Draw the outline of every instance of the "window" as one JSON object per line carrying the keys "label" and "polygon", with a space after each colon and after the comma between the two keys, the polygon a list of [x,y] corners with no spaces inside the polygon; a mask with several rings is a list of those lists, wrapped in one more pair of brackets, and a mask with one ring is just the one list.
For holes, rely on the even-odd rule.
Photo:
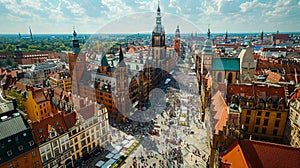
{"label": "window", "polygon": [[256,125],[259,125],[260,123],[260,118],[257,118],[256,121]]}
{"label": "window", "polygon": [[60,155],[59,153],[59,149],[57,147],[54,151],[54,156],[56,157]]}
{"label": "window", "polygon": [[86,144],[86,141],[84,139],[81,143],[81,145],[83,148]]}
{"label": "window", "polygon": [[273,135],[276,136],[278,132],[278,130],[276,129],[273,130]]}
{"label": "window", "polygon": [[264,124],[263,125],[267,126],[268,124],[268,119],[264,119]]}
{"label": "window", "polygon": [[254,130],[255,133],[257,133],[259,128],[257,127],[255,127]]}
{"label": "window", "polygon": [[275,127],[279,127],[280,124],[280,120],[276,120],[275,123]]}
{"label": "window", "polygon": [[251,110],[247,110],[247,115],[251,115]]}
{"label": "window", "polygon": [[257,116],[261,116],[262,114],[261,110],[260,112],[259,110],[257,113]]}
{"label": "window", "polygon": [[245,123],[249,124],[250,120],[250,117],[246,117]]}
{"label": "window", "polygon": [[269,117],[270,113],[271,112],[266,112],[265,115],[267,117]]}
{"label": "window", "polygon": [[277,113],[276,118],[281,118],[281,113]]}
{"label": "window", "polygon": [[266,128],[262,128],[262,134],[265,134],[266,132]]}

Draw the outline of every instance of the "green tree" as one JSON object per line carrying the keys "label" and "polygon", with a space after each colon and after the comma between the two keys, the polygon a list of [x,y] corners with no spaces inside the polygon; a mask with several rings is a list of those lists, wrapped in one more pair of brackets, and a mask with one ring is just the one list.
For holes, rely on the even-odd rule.
{"label": "green tree", "polygon": [[11,89],[7,95],[6,98],[6,100],[10,101],[11,100],[14,98],[16,98],[17,102],[18,108],[19,109],[22,111],[25,109],[24,102],[25,101],[21,94],[18,93],[17,90],[13,89]]}
{"label": "green tree", "polygon": [[12,60],[9,58],[7,58],[6,61],[6,65],[10,65],[11,67],[12,63]]}
{"label": "green tree", "polygon": [[13,67],[17,67],[18,65],[18,63],[17,62],[13,62],[12,65]]}

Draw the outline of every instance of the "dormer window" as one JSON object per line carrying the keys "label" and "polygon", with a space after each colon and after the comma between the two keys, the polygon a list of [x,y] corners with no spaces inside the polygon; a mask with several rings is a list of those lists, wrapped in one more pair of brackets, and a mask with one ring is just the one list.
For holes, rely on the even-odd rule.
{"label": "dormer window", "polygon": [[19,145],[21,146],[18,146],[18,150],[21,151],[23,150],[23,145]]}
{"label": "dormer window", "polygon": [[32,139],[29,143],[30,146],[34,145],[34,141]]}
{"label": "dormer window", "polygon": [[39,129],[39,130],[40,135],[43,131],[42,129]]}
{"label": "dormer window", "polygon": [[8,150],[10,151],[7,151],[7,155],[10,156],[12,155],[12,150]]}
{"label": "dormer window", "polygon": [[53,129],[55,128],[51,126],[51,128],[49,132],[49,138],[52,138],[56,136],[57,134],[55,129]]}

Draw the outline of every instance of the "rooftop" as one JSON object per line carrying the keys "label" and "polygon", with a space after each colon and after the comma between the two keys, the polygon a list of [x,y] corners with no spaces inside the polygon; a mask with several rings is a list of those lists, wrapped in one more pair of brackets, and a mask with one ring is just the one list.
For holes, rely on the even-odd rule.
{"label": "rooftop", "polygon": [[215,71],[240,71],[240,58],[213,58],[212,63],[212,70]]}

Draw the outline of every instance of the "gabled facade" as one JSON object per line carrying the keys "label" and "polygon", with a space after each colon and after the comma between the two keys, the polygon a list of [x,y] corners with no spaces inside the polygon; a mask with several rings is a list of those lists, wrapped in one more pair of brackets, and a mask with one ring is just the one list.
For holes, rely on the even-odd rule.
{"label": "gabled facade", "polygon": [[76,110],[78,114],[78,119],[76,125],[69,131],[68,135],[70,139],[71,144],[70,148],[72,152],[72,156],[71,156],[75,166],[79,164],[79,162],[83,160],[87,160],[93,152],[101,152],[109,146],[111,138],[110,135],[108,119],[108,114],[107,110],[103,104],[101,105],[94,103],[86,104],[89,102],[84,102],[83,98],[79,98],[79,104],[77,105],[78,109]]}
{"label": "gabled facade", "polygon": [[59,167],[62,168],[69,168],[73,167],[72,155],[72,151],[70,147],[70,138],[68,132],[76,123],[76,113],[72,112],[68,114],[64,114],[60,112],[45,119],[39,120],[41,121],[36,121],[32,123],[32,129],[37,143],[39,147],[39,150],[41,157],[43,168]]}
{"label": "gabled facade", "polygon": [[37,89],[32,87],[28,87],[26,91],[23,93],[25,97],[24,105],[25,109],[25,111],[28,115],[29,118],[32,122],[44,119],[52,115],[53,115],[53,113],[51,107],[50,102],[47,98],[43,90],[44,89]]}

